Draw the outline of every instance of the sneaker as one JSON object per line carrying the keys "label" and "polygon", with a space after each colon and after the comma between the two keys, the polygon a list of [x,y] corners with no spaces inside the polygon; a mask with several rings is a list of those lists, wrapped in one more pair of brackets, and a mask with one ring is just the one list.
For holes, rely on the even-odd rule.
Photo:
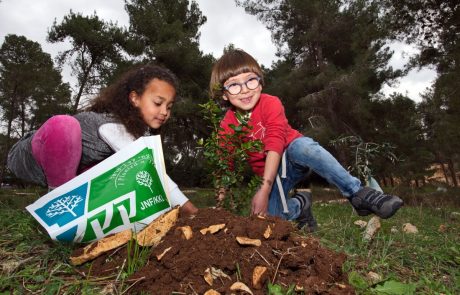
{"label": "sneaker", "polygon": [[293,195],[293,198],[295,198],[300,202],[301,208],[301,212],[299,216],[298,216],[296,220],[298,224],[297,225],[298,229],[302,229],[305,225],[308,225],[308,230],[309,232],[313,232],[317,230],[317,223],[313,215],[312,208],[312,201],[311,194],[307,192],[298,192]]}
{"label": "sneaker", "polygon": [[398,196],[389,195],[368,187],[363,187],[356,193],[351,196],[350,201],[352,205],[356,211],[358,215],[365,216],[373,213],[378,216],[384,219],[389,218],[394,215],[399,208],[403,206],[403,202]]}

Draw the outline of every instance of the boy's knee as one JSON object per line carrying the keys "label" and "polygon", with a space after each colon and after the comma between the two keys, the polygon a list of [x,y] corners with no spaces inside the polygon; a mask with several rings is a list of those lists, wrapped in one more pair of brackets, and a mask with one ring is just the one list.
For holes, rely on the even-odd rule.
{"label": "boy's knee", "polygon": [[303,156],[310,153],[314,153],[316,150],[315,148],[319,146],[317,142],[312,139],[308,137],[302,137],[293,141],[290,145],[288,149],[288,153],[294,157]]}

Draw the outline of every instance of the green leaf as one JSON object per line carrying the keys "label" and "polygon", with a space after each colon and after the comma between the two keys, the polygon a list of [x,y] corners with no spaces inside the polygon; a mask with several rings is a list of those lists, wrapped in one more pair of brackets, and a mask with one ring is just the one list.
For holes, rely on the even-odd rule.
{"label": "green leaf", "polygon": [[378,293],[382,294],[395,295],[408,295],[415,294],[416,286],[415,284],[410,284],[402,283],[397,281],[389,280],[390,281],[386,281],[383,285],[378,285],[373,289]]}
{"label": "green leaf", "polygon": [[271,283],[268,283],[268,295],[283,295],[283,291],[281,286],[277,284],[272,285]]}
{"label": "green leaf", "polygon": [[361,290],[368,288],[368,285],[365,279],[358,273],[354,271],[353,271],[349,274],[348,279],[349,283],[354,287]]}

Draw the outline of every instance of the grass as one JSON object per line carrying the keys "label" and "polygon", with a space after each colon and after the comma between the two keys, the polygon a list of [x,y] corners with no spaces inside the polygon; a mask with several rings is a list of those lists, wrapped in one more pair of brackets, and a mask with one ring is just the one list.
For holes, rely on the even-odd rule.
{"label": "grass", "polygon": [[[350,283],[354,285],[360,294],[460,294],[460,217],[451,213],[460,211],[460,191],[452,189],[441,193],[431,189],[416,190],[408,189],[398,192],[410,206],[404,206],[393,218],[381,220],[382,228],[369,243],[362,239],[362,229],[352,223],[359,219],[367,221],[372,217],[359,217],[353,213],[350,205],[329,201],[340,197],[335,191],[313,188],[313,193],[315,200],[313,210],[320,226],[318,231],[312,234],[320,239],[325,246],[347,254],[349,258],[343,269],[349,274]],[[117,294],[122,294],[128,287],[122,277],[90,278],[69,264],[68,257],[76,246],[54,242],[42,230],[40,226],[24,208],[40,196],[44,191],[31,189],[18,191],[9,189],[0,191],[0,294],[100,294],[105,290],[111,289]],[[184,191],[198,207],[214,206],[213,190],[194,189]],[[403,223],[410,223],[418,227],[418,234],[407,234],[402,231]],[[371,283],[365,276],[371,271],[382,277],[378,283]],[[444,225],[446,229],[443,233],[439,230],[440,225]]]}

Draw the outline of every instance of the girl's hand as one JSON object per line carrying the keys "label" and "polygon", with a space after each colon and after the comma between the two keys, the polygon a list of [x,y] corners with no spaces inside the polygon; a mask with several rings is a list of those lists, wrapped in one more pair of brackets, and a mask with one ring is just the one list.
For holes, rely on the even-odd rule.
{"label": "girl's hand", "polygon": [[257,191],[252,200],[251,216],[252,215],[260,215],[264,216],[267,215],[268,211],[268,206],[269,190],[268,192],[262,188]]}

